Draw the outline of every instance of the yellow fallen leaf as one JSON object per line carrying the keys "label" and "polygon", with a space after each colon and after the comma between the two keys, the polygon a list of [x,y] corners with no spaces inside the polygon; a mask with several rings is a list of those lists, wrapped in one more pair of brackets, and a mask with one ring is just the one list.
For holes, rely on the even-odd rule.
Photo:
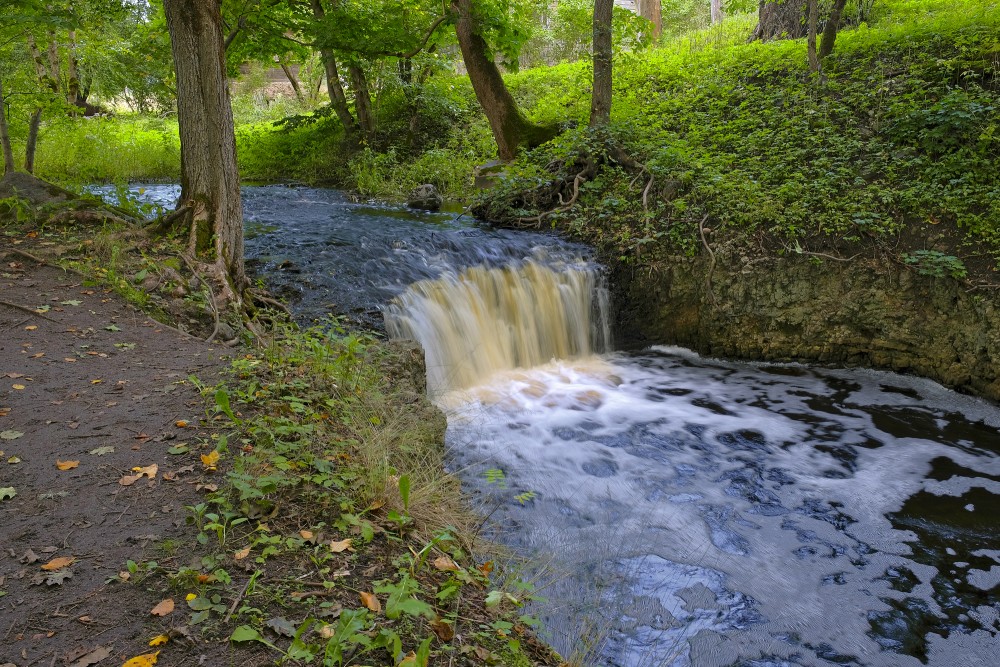
{"label": "yellow fallen leaf", "polygon": [[155,606],[149,613],[156,616],[165,616],[171,613],[174,609],[174,602],[171,597],[167,599],[163,600]]}
{"label": "yellow fallen leaf", "polygon": [[12,388],[16,390],[23,390],[26,388],[25,385],[19,384],[14,384],[13,383]]}
{"label": "yellow fallen leaf", "polygon": [[132,471],[136,473],[136,477],[137,479],[145,476],[151,479],[155,478],[158,471],[158,464],[152,464],[148,466],[137,466],[132,468]]}
{"label": "yellow fallen leaf", "polygon": [[210,583],[216,580],[215,574],[198,574],[197,577],[197,582],[200,584]]}
{"label": "yellow fallen leaf", "polygon": [[251,549],[249,546],[234,553],[234,558],[237,560],[241,560],[245,558],[249,555]]}
{"label": "yellow fallen leaf", "polygon": [[437,557],[433,562],[433,566],[440,571],[458,571],[459,569],[458,565],[449,557],[444,555]]}
{"label": "yellow fallen leaf", "polygon": [[33,331],[37,329],[38,327],[35,325],[29,325],[25,327],[24,326],[24,330],[29,331]]}
{"label": "yellow fallen leaf", "polygon": [[152,647],[159,646],[165,644],[169,641],[169,636],[165,634],[162,634],[155,637],[150,641],[148,645]]}
{"label": "yellow fallen leaf", "polygon": [[372,593],[362,591],[359,594],[361,600],[365,607],[372,611],[377,613],[381,611],[382,608],[380,603],[376,596]]}
{"label": "yellow fallen leaf", "polygon": [[185,428],[188,426],[188,422],[184,420],[179,420],[175,422],[175,425],[179,428]]}
{"label": "yellow fallen leaf", "polygon": [[189,593],[185,596],[185,600],[189,602],[190,601],[197,598],[197,594],[193,593]]}
{"label": "yellow fallen leaf", "polygon": [[63,461],[56,459],[56,467],[60,470],[64,471],[68,470],[73,469],[79,466],[80,460],[71,460]]}
{"label": "yellow fallen leaf", "polygon": [[310,540],[314,538],[314,533],[310,531],[306,530],[300,530],[299,533],[302,538],[306,540]]}
{"label": "yellow fallen leaf", "polygon": [[41,566],[41,569],[47,571],[55,571],[66,567],[75,562],[75,557],[58,557],[53,559]]}
{"label": "yellow fallen leaf", "polygon": [[211,470],[215,469],[220,457],[218,450],[214,450],[208,454],[204,454],[200,455],[201,461],[205,467]]}
{"label": "yellow fallen leaf", "polygon": [[334,541],[330,543],[330,549],[335,553],[339,553],[344,551],[349,550],[353,551],[352,542],[352,538],[348,538],[340,541]]}
{"label": "yellow fallen leaf", "polygon": [[100,384],[104,382],[103,379],[93,379],[95,380],[91,380],[91,384],[93,385]]}
{"label": "yellow fallen leaf", "polygon": [[134,657],[123,663],[122,667],[151,667],[156,664],[158,654],[159,656],[160,651],[154,652],[156,653],[145,654]]}

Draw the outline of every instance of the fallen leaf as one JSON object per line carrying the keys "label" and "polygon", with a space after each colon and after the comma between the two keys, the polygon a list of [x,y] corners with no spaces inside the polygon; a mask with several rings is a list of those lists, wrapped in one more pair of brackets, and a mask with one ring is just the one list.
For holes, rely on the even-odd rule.
{"label": "fallen leaf", "polygon": [[0,487],[0,500],[10,499],[16,496],[16,491],[14,487]]}
{"label": "fallen leaf", "polygon": [[132,658],[124,663],[123,663],[122,667],[151,667],[156,664],[158,655],[159,655],[160,651],[153,653],[140,655]]}
{"label": "fallen leaf", "polygon": [[198,574],[197,577],[197,583],[202,584],[210,583],[216,581],[216,578],[214,574]]}
{"label": "fallen leaf", "polygon": [[130,486],[132,485],[141,478],[141,475],[124,475],[119,481],[120,486]]}
{"label": "fallen leaf", "polygon": [[99,647],[84,655],[71,664],[70,667],[89,667],[102,661],[111,655],[111,651],[104,647]]}
{"label": "fallen leaf", "polygon": [[95,379],[90,381],[91,384],[94,385],[103,383],[105,381],[102,379]]}
{"label": "fallen leaf", "polygon": [[372,593],[361,591],[359,594],[361,600],[365,607],[374,612],[381,612],[382,608],[380,602],[374,594]]}
{"label": "fallen leaf", "polygon": [[127,581],[130,579],[131,575],[128,571],[122,571],[118,573],[118,578],[122,581]]}
{"label": "fallen leaf", "polygon": [[416,652],[412,651],[408,654],[399,662],[398,667],[417,667],[417,658],[415,653]]}
{"label": "fallen leaf", "polygon": [[454,638],[455,634],[455,629],[454,624],[440,618],[435,619],[428,624],[441,641],[447,642]]}
{"label": "fallen leaf", "polygon": [[75,562],[75,557],[58,557],[53,559],[41,566],[41,569],[45,571],[55,571],[66,567]]}
{"label": "fallen leaf", "polygon": [[178,420],[175,422],[175,426],[179,428],[185,428],[188,426],[188,422],[185,420]]}
{"label": "fallen leaf", "polygon": [[41,352],[35,354],[29,355],[29,358],[34,359],[41,358],[45,356],[45,352]]}
{"label": "fallen leaf", "polygon": [[38,327],[35,325],[29,325],[25,327],[24,326],[24,330],[29,331],[33,331],[37,329]]}
{"label": "fallen leaf", "polygon": [[440,571],[457,571],[460,569],[456,563],[449,557],[445,555],[437,557],[433,562],[433,566]]}
{"label": "fallen leaf", "polygon": [[37,585],[44,583],[50,586],[62,585],[66,579],[73,577],[73,573],[68,570],[59,570],[61,571],[51,572],[46,575],[45,573],[39,573],[32,581],[33,584]]}
{"label": "fallen leaf", "polygon": [[208,454],[199,455],[204,466],[209,470],[215,470],[220,456],[218,450],[214,450]]}
{"label": "fallen leaf", "polygon": [[73,469],[78,467],[80,462],[79,460],[72,460],[62,461],[57,459],[55,464],[58,469],[64,471]]}
{"label": "fallen leaf", "polygon": [[203,490],[211,492],[215,492],[218,490],[218,486],[215,484],[199,484],[196,486],[196,490],[201,491]]}
{"label": "fallen leaf", "polygon": [[14,384],[13,383],[12,388],[16,390],[23,390],[26,388],[25,385],[19,384]]}
{"label": "fallen leaf", "polygon": [[81,305],[82,301],[73,299],[72,300],[68,300],[62,301],[59,303],[62,305],[77,306]]}
{"label": "fallen leaf", "polygon": [[169,641],[169,636],[165,634],[162,634],[155,637],[149,641],[148,645],[152,647],[159,646],[165,644]]}
{"label": "fallen leaf", "polygon": [[165,481],[175,481],[177,477],[177,473],[174,471],[168,471],[163,474],[162,477]]}
{"label": "fallen leaf", "polygon": [[9,440],[13,440],[21,437],[25,434],[19,431],[13,430],[6,430],[0,433],[0,439]]}
{"label": "fallen leaf", "polygon": [[103,446],[91,450],[88,452],[90,455],[101,456],[115,452],[115,448],[112,446]]}
{"label": "fallen leaf", "polygon": [[251,548],[248,546],[234,553],[234,558],[237,560],[241,560],[245,558],[250,554]]}
{"label": "fallen leaf", "polygon": [[88,615],[84,615],[77,618],[79,622],[84,624],[88,624],[92,622],[92,618]]}
{"label": "fallen leaf", "polygon": [[324,639],[329,639],[333,637],[335,633],[335,627],[329,624],[325,624],[319,627],[318,634]]}
{"label": "fallen leaf", "polygon": [[493,561],[488,561],[481,565],[478,569],[482,574],[487,575],[491,573],[493,569]]}
{"label": "fallen leaf", "polygon": [[155,606],[149,613],[156,616],[165,616],[173,612],[175,604],[171,597],[167,599],[163,600]]}
{"label": "fallen leaf", "polygon": [[349,550],[353,551],[352,544],[353,540],[350,538],[339,541],[334,541],[330,543],[330,547],[331,551],[335,553],[339,553],[344,551]]}
{"label": "fallen leaf", "polygon": [[301,537],[305,540],[312,540],[314,537],[314,533],[308,530],[300,530],[299,533]]}
{"label": "fallen leaf", "polygon": [[39,557],[29,548],[25,552],[18,560],[22,563],[27,564],[32,564],[38,561]]}
{"label": "fallen leaf", "polygon": [[64,362],[70,363],[74,363],[78,360],[75,358],[69,357],[65,357],[67,358],[64,358]]}
{"label": "fallen leaf", "polygon": [[178,455],[188,453],[190,450],[188,445],[182,443],[178,445],[171,447],[167,449],[168,454],[174,455]]}
{"label": "fallen leaf", "polygon": [[21,459],[17,456],[12,456],[7,459],[7,463],[12,465],[16,464],[21,463]]}
{"label": "fallen leaf", "polygon": [[265,626],[269,628],[277,634],[283,636],[291,638],[295,637],[296,629],[294,625],[284,617],[274,617],[265,622]]}
{"label": "fallen leaf", "polygon": [[137,473],[136,477],[139,478],[145,476],[153,480],[156,476],[158,471],[158,464],[153,464],[146,466],[137,466],[132,468],[133,472]]}

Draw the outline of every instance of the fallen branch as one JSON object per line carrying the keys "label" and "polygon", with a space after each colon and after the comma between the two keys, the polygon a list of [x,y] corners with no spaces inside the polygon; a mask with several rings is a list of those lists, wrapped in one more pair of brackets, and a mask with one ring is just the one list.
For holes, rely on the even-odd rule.
{"label": "fallen branch", "polygon": [[46,316],[38,311],[25,306],[24,306],[6,301],[0,301],[0,305],[6,306],[10,308],[20,310],[31,315],[47,320],[54,323],[59,323],[58,321]]}

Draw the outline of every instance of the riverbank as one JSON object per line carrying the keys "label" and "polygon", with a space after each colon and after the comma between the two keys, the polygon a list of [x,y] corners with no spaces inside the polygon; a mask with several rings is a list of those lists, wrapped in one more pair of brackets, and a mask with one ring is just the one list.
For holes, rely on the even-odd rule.
{"label": "riverbank", "polygon": [[[533,637],[521,608],[531,593],[508,588],[517,579],[497,560],[497,551],[477,540],[474,521],[443,461],[444,416],[425,399],[423,357],[412,348],[388,345],[364,334],[342,332],[333,324],[309,330],[278,326],[252,346],[212,345],[151,319],[133,306],[153,271],[175,271],[169,249],[109,227],[8,220],[3,235],[5,352],[0,410],[4,453],[0,466],[0,542],[11,549],[0,554],[0,592],[6,609],[0,664],[27,665],[48,661],[121,664],[134,656],[157,654],[161,664],[268,664],[283,658],[303,663],[424,665],[446,658],[453,664],[557,665],[559,659]],[[193,298],[198,286],[172,278],[148,285],[150,290],[185,288]],[[190,309],[204,310],[202,299],[188,298]]]}

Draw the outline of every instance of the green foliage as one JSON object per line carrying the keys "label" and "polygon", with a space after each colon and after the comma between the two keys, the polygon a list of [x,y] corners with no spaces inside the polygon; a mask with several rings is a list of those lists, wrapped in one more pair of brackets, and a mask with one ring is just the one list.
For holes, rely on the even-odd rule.
{"label": "green foliage", "polygon": [[906,264],[914,267],[920,275],[942,278],[947,276],[957,279],[963,279],[967,274],[967,270],[963,262],[955,256],[947,255],[939,251],[931,250],[919,250],[903,255],[903,259]]}

